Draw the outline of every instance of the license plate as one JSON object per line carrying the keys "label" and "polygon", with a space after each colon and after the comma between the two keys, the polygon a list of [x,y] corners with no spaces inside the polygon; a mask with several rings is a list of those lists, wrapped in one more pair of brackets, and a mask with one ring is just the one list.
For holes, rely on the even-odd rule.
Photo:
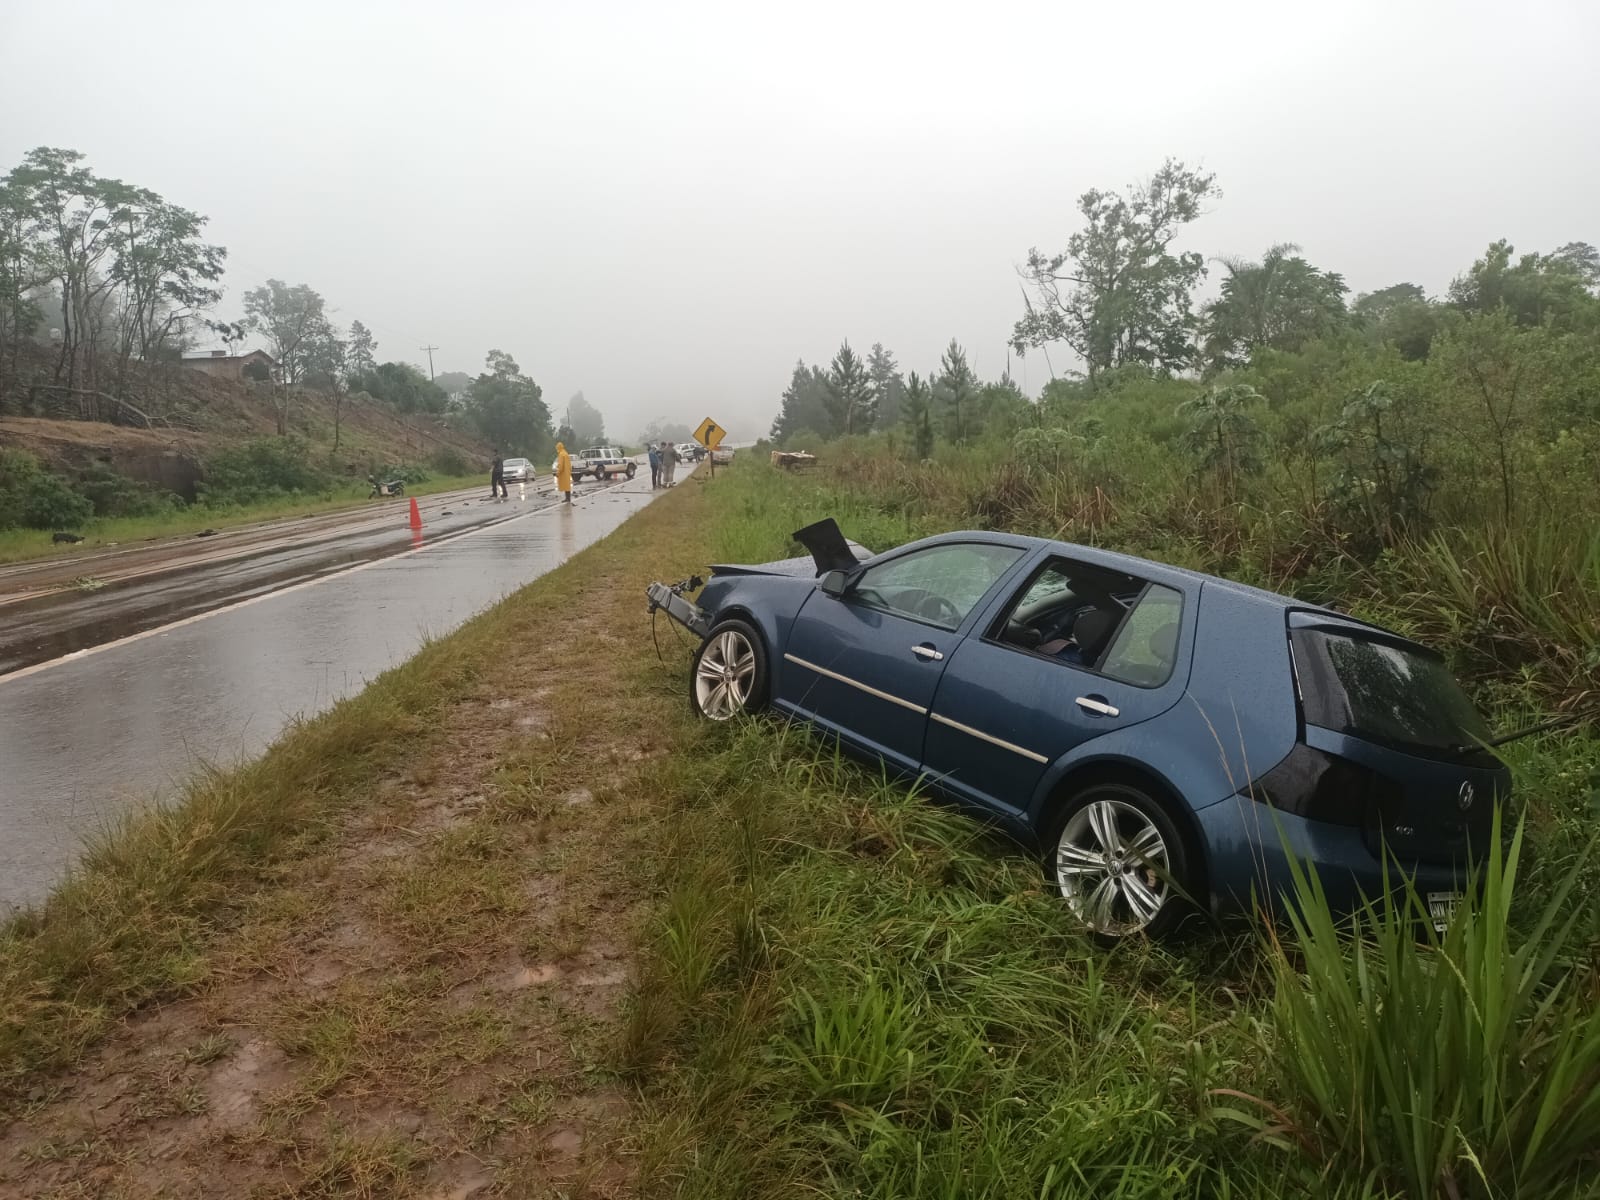
{"label": "license plate", "polygon": [[1430,916],[1437,932],[1444,933],[1447,929],[1462,898],[1462,892],[1429,892],[1426,897]]}

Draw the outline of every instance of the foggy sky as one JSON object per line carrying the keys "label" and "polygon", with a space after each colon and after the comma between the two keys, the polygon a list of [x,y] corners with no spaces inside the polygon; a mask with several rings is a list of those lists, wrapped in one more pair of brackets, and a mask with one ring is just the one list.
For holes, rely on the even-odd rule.
{"label": "foggy sky", "polygon": [[[1015,267],[1032,245],[1058,250],[1075,227],[1077,194],[1147,176],[1170,154],[1216,172],[1223,194],[1184,242],[1209,255],[1257,255],[1273,242],[1297,241],[1313,264],[1343,272],[1354,293],[1409,279],[1437,294],[1498,236],[1527,251],[1600,238],[1600,6],[1587,0],[1479,3],[1346,0],[1342,5],[1242,2],[784,4],[288,2],[256,5],[0,0],[0,171],[40,143],[80,149],[94,169],[150,188],[211,218],[209,238],[229,248],[225,315],[236,315],[240,294],[270,276],[320,289],[342,323],[358,318],[374,329],[381,357],[426,363],[419,347],[433,342],[437,370],[479,371],[488,348],[507,349],[540,384],[556,416],[580,388],[622,439],[658,415],[692,424],[710,414],[744,437],[766,431],[797,356],[825,363],[845,336],[861,351],[882,340],[906,369],[931,370],[952,335],[966,345],[980,377],[998,377],[1020,303]],[[1012,367],[1033,394],[1048,378],[1043,358]]]}

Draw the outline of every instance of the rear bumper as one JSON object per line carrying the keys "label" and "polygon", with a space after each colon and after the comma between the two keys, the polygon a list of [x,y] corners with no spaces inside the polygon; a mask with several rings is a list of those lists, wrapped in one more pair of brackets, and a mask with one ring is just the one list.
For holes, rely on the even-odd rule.
{"label": "rear bumper", "polygon": [[1280,911],[1283,900],[1294,896],[1290,856],[1316,872],[1333,912],[1348,915],[1367,901],[1401,889],[1408,877],[1420,893],[1464,890],[1467,878],[1467,866],[1389,862],[1388,871],[1366,846],[1361,828],[1305,819],[1240,795],[1196,812],[1207,849],[1207,868],[1213,907],[1219,914],[1246,912],[1257,905]]}

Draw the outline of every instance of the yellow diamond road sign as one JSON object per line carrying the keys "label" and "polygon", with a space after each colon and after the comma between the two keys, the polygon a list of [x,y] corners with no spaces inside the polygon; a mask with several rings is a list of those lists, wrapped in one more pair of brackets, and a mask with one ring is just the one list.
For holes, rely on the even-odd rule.
{"label": "yellow diamond road sign", "polygon": [[712,451],[716,450],[725,435],[726,431],[709,418],[705,418],[693,435],[695,441]]}

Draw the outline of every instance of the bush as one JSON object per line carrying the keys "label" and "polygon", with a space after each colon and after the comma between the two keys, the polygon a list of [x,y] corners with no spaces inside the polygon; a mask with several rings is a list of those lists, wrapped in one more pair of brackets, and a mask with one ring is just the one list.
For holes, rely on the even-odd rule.
{"label": "bush", "polygon": [[19,451],[0,451],[0,528],[17,527],[40,529],[71,529],[79,527],[94,514],[92,502],[76,491],[67,479],[46,471],[33,455]]}
{"label": "bush", "polygon": [[128,478],[105,466],[96,464],[80,474],[77,489],[92,503],[95,516],[108,517],[145,516],[165,512],[181,506],[182,500],[174,494]]}
{"label": "bush", "polygon": [[429,460],[429,464],[438,474],[446,476],[460,476],[472,473],[473,466],[462,453],[453,447],[445,446],[436,450]]}
{"label": "bush", "polygon": [[210,506],[243,505],[279,497],[328,492],[332,485],[332,475],[314,464],[305,441],[291,436],[262,438],[215,454],[206,464],[207,477],[199,486],[201,501]]}

